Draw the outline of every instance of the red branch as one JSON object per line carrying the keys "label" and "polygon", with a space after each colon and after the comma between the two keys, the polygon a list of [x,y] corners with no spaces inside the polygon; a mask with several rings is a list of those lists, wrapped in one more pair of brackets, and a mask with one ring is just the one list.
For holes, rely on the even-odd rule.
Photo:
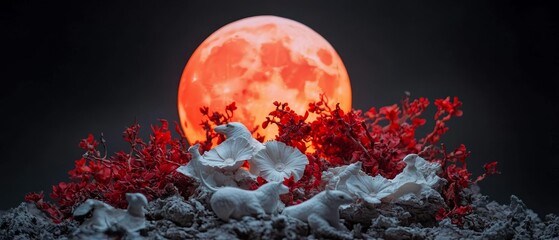
{"label": "red branch", "polygon": [[[434,100],[437,111],[434,116],[435,124],[431,132],[420,138],[416,136],[416,129],[426,124],[426,119],[421,117],[429,105],[428,99],[422,98],[411,100],[408,94],[399,104],[370,109],[364,113],[359,110],[343,111],[338,104],[331,108],[325,95],[321,95],[319,101],[309,103],[307,111],[302,115],[295,113],[287,103],[273,102],[274,108],[262,124],[262,128],[266,128],[271,124],[277,125],[279,130],[276,139],[298,149],[307,155],[309,162],[300,181],[285,179],[284,184],[290,188],[290,193],[282,196],[282,200],[288,205],[296,204],[308,199],[325,188],[321,183],[322,172],[329,168],[350,164],[358,161],[362,162],[363,171],[372,176],[379,175],[392,179],[404,169],[402,159],[408,154],[416,153],[428,161],[441,163],[442,169],[440,176],[448,182],[440,191],[448,207],[437,212],[436,219],[451,218],[455,224],[463,224],[463,217],[471,212],[471,199],[464,195],[464,190],[498,171],[496,161],[484,165],[485,173],[473,180],[465,164],[470,153],[463,144],[450,153],[443,144],[437,144],[448,129],[446,122],[463,114],[460,108],[462,104],[457,97]],[[99,143],[91,134],[80,142],[79,147],[85,150],[83,157],[75,162],[75,168],[69,171],[71,182],[62,182],[54,186],[50,195],[56,204],[45,203],[42,193],[32,193],[26,196],[27,201],[33,202],[57,223],[70,217],[72,209],[88,198],[99,199],[117,207],[126,207],[125,192],[141,192],[150,200],[177,193],[187,197],[192,194],[196,185],[188,178],[174,171],[178,166],[186,164],[192,157],[187,151],[188,144],[184,134],[175,122],[175,129],[180,137],[176,139],[172,138],[167,121],[161,120],[161,126],[152,126],[148,142],[144,142],[139,136],[140,125],[136,122],[124,130],[123,139],[131,145],[129,151],[121,151],[108,158],[98,150]],[[201,146],[201,151],[207,151],[224,140],[224,136],[212,131],[214,127],[231,121],[237,108],[234,102],[226,106],[225,112],[210,112],[208,107],[200,107],[200,113],[207,118],[199,124],[205,131],[206,139],[198,142]],[[250,188],[254,190],[266,182],[259,177]],[[309,114],[316,114],[316,120],[308,121]],[[105,143],[101,136],[101,145],[106,150]],[[256,139],[263,141],[263,137],[257,134]]]}

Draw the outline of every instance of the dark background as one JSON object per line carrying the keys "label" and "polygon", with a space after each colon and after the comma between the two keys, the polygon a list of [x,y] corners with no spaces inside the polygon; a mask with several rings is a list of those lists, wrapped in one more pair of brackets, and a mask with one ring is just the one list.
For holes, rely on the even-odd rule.
{"label": "dark background", "polygon": [[559,106],[558,102],[559,78],[559,28],[556,9],[540,3],[518,4],[514,2],[489,3],[485,1],[457,3],[446,1],[424,3],[419,1],[391,3],[344,1],[299,1],[285,2],[257,1],[232,3],[212,1],[194,3],[190,1],[158,3],[154,1],[135,1],[111,3],[77,1],[66,3],[15,1],[1,4],[1,38],[0,153],[0,210],[17,206],[27,192],[43,190],[50,194],[50,186],[68,178],[66,174],[83,152],[78,147],[79,140],[91,132],[97,136],[103,131],[111,153],[128,147],[121,139],[123,129],[137,119],[145,130],[159,118],[178,120],[176,105],[177,89],[182,71],[190,55],[206,37],[223,25],[248,16],[271,14],[296,20],[314,29],[332,44],[344,61],[349,73],[353,90],[353,107],[365,110],[398,102],[407,90],[415,97],[424,96],[430,99],[458,96],[464,103],[464,117],[451,121],[449,133],[441,140],[451,149],[463,142],[472,152],[468,165],[475,175],[480,174],[482,163],[498,160],[502,174],[488,178],[481,185],[482,192],[501,203],[508,203],[511,193],[519,196],[531,208],[540,214],[559,213],[557,202],[559,179]]}

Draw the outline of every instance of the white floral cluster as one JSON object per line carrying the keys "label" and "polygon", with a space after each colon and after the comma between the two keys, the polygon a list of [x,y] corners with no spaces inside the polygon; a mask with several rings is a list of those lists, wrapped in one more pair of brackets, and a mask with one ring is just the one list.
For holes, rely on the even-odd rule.
{"label": "white floral cluster", "polygon": [[[309,162],[306,156],[297,149],[289,146],[281,142],[273,141],[269,141],[263,144],[253,138],[250,132],[242,123],[236,122],[231,122],[226,124],[215,127],[215,132],[226,135],[226,140],[217,146],[201,155],[197,144],[190,147],[189,151],[192,155],[192,159],[187,165],[179,167],[177,171],[185,175],[199,180],[203,177],[205,181],[215,186],[228,186],[239,187],[239,182],[248,177],[255,178],[259,176],[270,182],[281,182],[286,178],[293,176],[297,182],[303,175],[305,167]],[[249,161],[250,169],[241,168],[245,161]]]}
{"label": "white floral cluster", "polygon": [[402,198],[409,197],[414,195],[418,197],[439,194],[434,188],[441,184],[444,180],[437,176],[437,172],[441,170],[440,164],[428,162],[416,154],[409,154],[403,160],[406,164],[404,170],[393,179],[387,179],[379,175],[373,177],[368,175],[361,170],[361,162],[359,162],[345,166],[333,168],[323,173],[323,179],[327,184],[328,188],[342,191],[361,199],[370,204],[378,204],[382,202],[391,202]]}
{"label": "white floral cluster", "polygon": [[[199,180],[204,175],[205,181],[215,186],[229,186],[238,187],[238,182],[247,177],[255,178],[259,176],[270,182],[280,182],[292,176],[296,182],[303,176],[305,167],[309,162],[306,156],[297,149],[276,141],[269,141],[263,144],[253,138],[250,132],[241,122],[231,122],[226,124],[215,127],[215,131],[226,136],[226,141],[201,155],[196,144],[189,149],[193,157],[187,165],[179,167],[177,171]],[[387,179],[381,176],[370,176],[361,170],[361,162],[329,169],[323,173],[323,181],[330,190],[339,190],[372,204],[393,201],[405,196],[439,194],[433,189],[444,180],[437,176],[437,172],[441,169],[440,164],[428,162],[416,154],[410,154],[402,160],[406,165],[403,171],[393,179]],[[241,167],[246,160],[251,165],[249,170]]]}
{"label": "white floral cluster", "polygon": [[[260,215],[271,214],[283,208],[282,214],[309,223],[311,230],[340,238],[347,238],[347,230],[339,221],[339,206],[352,203],[357,198],[371,204],[394,201],[415,195],[425,197],[431,194],[440,194],[433,189],[443,181],[436,173],[441,169],[439,164],[429,162],[415,154],[408,155],[403,160],[406,164],[404,170],[393,179],[387,179],[381,176],[372,177],[362,171],[361,162],[329,169],[322,174],[322,180],[326,185],[326,189],[305,202],[300,204],[284,208],[278,196],[287,193],[289,189],[282,184],[285,178],[293,177],[296,182],[302,178],[306,166],[309,162],[306,156],[297,149],[276,141],[269,141],[263,144],[253,138],[250,132],[242,123],[233,122],[215,127],[215,131],[226,136],[225,141],[209,151],[200,154],[198,143],[189,148],[192,158],[187,165],[179,167],[177,171],[185,175],[198,180],[214,192],[210,200],[212,209],[222,220],[227,221],[230,217],[237,218],[254,214]],[[144,209],[147,205],[147,199],[140,193],[126,195],[129,205],[127,210],[116,209],[98,200],[90,199],[76,209],[73,214],[76,218],[94,212],[79,229],[83,232],[104,232],[111,228],[120,227],[132,234],[145,227]],[[248,178],[255,179],[258,175],[269,182],[254,191],[240,190],[239,183]],[[251,168],[246,169],[242,167],[247,160]],[[223,188],[214,188],[208,184],[212,184]]]}
{"label": "white floral cluster", "polygon": [[[285,194],[288,190],[280,183],[286,178],[293,176],[296,181],[300,180],[303,175],[305,167],[309,162],[306,156],[297,149],[276,141],[269,141],[263,144],[253,138],[249,131],[242,123],[234,122],[218,126],[214,130],[226,136],[226,141],[201,155],[196,144],[189,149],[192,155],[191,161],[185,166],[178,167],[177,171],[200,181],[215,193],[211,197],[212,208],[225,222],[231,217],[236,218],[253,214],[267,214],[281,209],[278,195]],[[394,201],[415,195],[423,197],[428,194],[439,194],[433,188],[443,180],[436,175],[441,165],[428,162],[415,154],[411,154],[402,159],[406,164],[404,170],[393,179],[387,179],[381,176],[371,177],[362,171],[361,162],[329,169],[323,172],[322,182],[326,184],[326,189],[305,202],[297,205],[287,207],[281,211],[283,215],[290,216],[309,223],[312,230],[333,233],[338,233],[344,230],[339,223],[339,214],[337,210],[341,205],[350,204],[356,199],[362,199],[366,202],[372,204]],[[253,191],[238,190],[238,183],[246,176],[254,178],[259,175],[270,182]],[[241,168],[246,160],[250,163],[250,169]],[[207,183],[226,187],[215,189]],[[261,206],[269,206],[273,209],[267,211]],[[278,188],[277,184],[283,186],[283,190]]]}

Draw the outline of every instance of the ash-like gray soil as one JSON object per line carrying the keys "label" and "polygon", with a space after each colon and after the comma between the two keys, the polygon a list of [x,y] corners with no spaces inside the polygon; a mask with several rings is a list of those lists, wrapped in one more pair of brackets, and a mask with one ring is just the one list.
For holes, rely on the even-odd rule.
{"label": "ash-like gray soil", "polygon": [[462,238],[473,239],[559,239],[559,218],[551,213],[542,219],[515,196],[511,196],[510,204],[504,205],[488,201],[486,196],[477,194],[472,196],[474,200],[473,213],[466,217],[464,227],[458,227],[447,219],[436,223],[435,212],[445,203],[439,198],[414,199],[376,206],[367,206],[362,203],[356,203],[341,210],[342,221],[350,231],[332,235],[312,232],[306,223],[280,215],[259,218],[251,217],[225,222],[217,218],[207,204],[208,196],[207,192],[201,191],[196,196],[186,200],[179,196],[175,196],[150,202],[146,217],[148,221],[147,228],[136,234],[128,234],[115,229],[105,233],[89,233],[80,230],[78,221],[68,220],[60,224],[55,224],[31,204],[22,202],[18,207],[0,213],[0,239],[210,239],[308,239],[331,238],[368,239],[458,239]]}

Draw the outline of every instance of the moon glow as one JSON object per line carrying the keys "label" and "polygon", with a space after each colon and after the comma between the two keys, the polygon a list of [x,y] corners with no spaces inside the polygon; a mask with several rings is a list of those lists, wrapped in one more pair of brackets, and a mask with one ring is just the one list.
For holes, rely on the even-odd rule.
{"label": "moon glow", "polygon": [[[237,108],[233,120],[241,122],[251,129],[261,124],[269,112],[275,109],[273,101],[287,102],[294,111],[300,114],[304,113],[309,102],[317,101],[321,92],[327,96],[331,104],[340,103],[340,107],[345,111],[351,110],[351,90],[348,73],[340,57],[331,45],[321,36],[310,28],[298,22],[289,19],[273,16],[258,16],[242,19],[228,24],[214,32],[197,48],[188,61],[181,77],[178,94],[178,110],[182,127],[190,143],[205,139],[204,130],[199,125],[203,119],[199,109],[203,106],[208,106],[211,111],[224,111],[226,105],[236,101]],[[268,139],[273,139],[277,132],[276,126],[269,126],[265,129],[259,128],[258,132]],[[314,119],[312,114],[308,120]]]}

